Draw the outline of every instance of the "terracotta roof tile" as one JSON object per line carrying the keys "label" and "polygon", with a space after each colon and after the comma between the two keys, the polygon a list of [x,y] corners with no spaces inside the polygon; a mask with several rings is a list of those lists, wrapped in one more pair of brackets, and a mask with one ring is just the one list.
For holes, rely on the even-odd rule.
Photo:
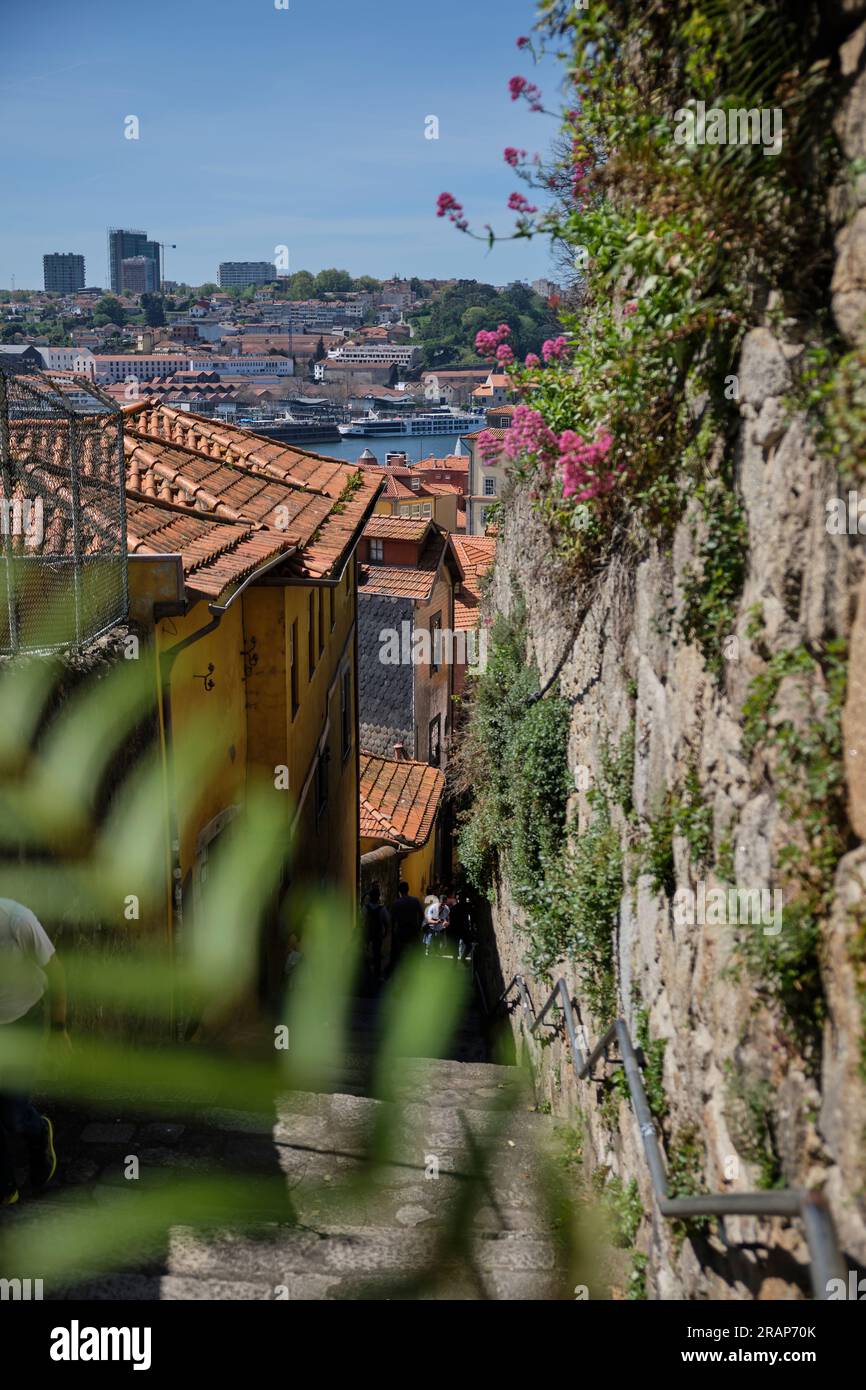
{"label": "terracotta roof tile", "polygon": [[281,445],[230,425],[148,401],[124,411],[130,486],[139,486],[163,500],[171,500],[279,530],[282,539],[298,546],[290,566],[300,577],[320,578],[340,570],[375,502],[381,480],[343,462]]}
{"label": "terracotta roof tile", "polygon": [[474,630],[479,624],[481,596],[481,580],[495,562],[496,538],[487,536],[459,536],[452,534],[448,539],[458,564],[461,575],[460,595],[455,594],[454,613],[454,630]]}
{"label": "terracotta roof tile", "polygon": [[359,599],[368,594],[382,596],[410,598],[417,601],[425,601],[432,593],[447,542],[441,531],[434,531],[415,565],[391,566],[376,564],[360,564],[359,569]]}
{"label": "terracotta roof tile", "polygon": [[360,832],[363,837],[420,848],[430,837],[445,789],[445,777],[442,771],[421,762],[381,758],[362,752],[360,756]]}
{"label": "terracotta roof tile", "polygon": [[369,520],[364,528],[364,536],[373,539],[405,540],[419,542],[424,539],[432,524],[431,520],[397,517],[375,514]]}

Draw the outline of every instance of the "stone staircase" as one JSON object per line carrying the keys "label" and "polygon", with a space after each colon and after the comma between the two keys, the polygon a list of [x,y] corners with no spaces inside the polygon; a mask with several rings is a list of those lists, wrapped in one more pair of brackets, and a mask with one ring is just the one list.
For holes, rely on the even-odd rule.
{"label": "stone staircase", "polygon": [[[478,1017],[467,1014],[445,1058],[403,1058],[387,1101],[370,1095],[379,1031],[379,999],[355,1000],[346,1056],[338,1077],[320,1093],[283,1093],[267,1118],[213,1107],[192,1122],[155,1124],[153,1118],[124,1112],[114,1125],[61,1119],[58,1129],[66,1181],[39,1202],[41,1220],[67,1203],[100,1202],[105,1196],[141,1192],[179,1174],[230,1172],[285,1180],[287,1221],[263,1212],[262,1222],[210,1232],[173,1224],[159,1258],[118,1273],[46,1290],[48,1298],[197,1300],[446,1299],[549,1299],[573,1297],[574,1272],[569,1275],[539,1175],[553,1142],[553,1120],[535,1112],[526,1078],[518,1068],[489,1063]],[[387,1150],[377,1165],[367,1161],[369,1141],[385,1120],[392,1125]],[[132,1152],[140,1157],[141,1178],[133,1183],[123,1181],[122,1158]]]}

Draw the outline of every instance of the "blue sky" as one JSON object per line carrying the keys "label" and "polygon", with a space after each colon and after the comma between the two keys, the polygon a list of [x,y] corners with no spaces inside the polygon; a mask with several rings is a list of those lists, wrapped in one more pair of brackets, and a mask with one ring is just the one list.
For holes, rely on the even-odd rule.
{"label": "blue sky", "polygon": [[[142,227],[152,237],[178,245],[166,258],[165,276],[194,283],[215,279],[219,260],[272,259],[275,245],[288,245],[291,270],[344,266],[354,274],[460,276],[501,283],[550,273],[549,249],[544,241],[498,245],[491,254],[435,216],[436,196],[445,189],[461,200],[473,225],[511,229],[508,193],[523,186],[501,158],[504,145],[544,151],[555,130],[551,119],[510,100],[506,81],[516,72],[533,76],[546,92],[559,79],[554,66],[531,73],[532,61],[515,48],[515,37],[531,30],[533,0],[290,0],[288,10],[276,10],[274,0],[146,0],[142,3],[3,0],[4,59],[0,81],[4,213],[0,227],[0,287],[41,288],[44,251],[85,253],[88,284],[107,284],[106,227]],[[124,119],[133,114],[140,122],[140,139],[124,139]],[[440,139],[424,139],[426,116],[439,117]]]}

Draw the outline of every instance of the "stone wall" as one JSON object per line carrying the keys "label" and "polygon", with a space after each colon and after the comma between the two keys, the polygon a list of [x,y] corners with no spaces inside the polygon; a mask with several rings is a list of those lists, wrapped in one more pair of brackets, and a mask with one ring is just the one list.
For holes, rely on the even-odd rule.
{"label": "stone wall", "polygon": [[[652,820],[665,793],[696,769],[704,802],[712,809],[714,858],[729,839],[739,885],[769,885],[778,879],[780,856],[795,834],[779,804],[770,753],[744,750],[742,709],[751,683],[774,654],[799,647],[820,652],[835,637],[851,639],[845,746],[852,829],[848,848],[836,870],[835,907],[822,929],[821,972],[827,1007],[820,1072],[811,1074],[780,1014],[748,972],[732,973],[735,932],[728,928],[677,926],[670,899],[643,873],[623,892],[616,943],[619,1006],[635,1035],[639,1009],[648,1011],[650,1037],[664,1040],[665,1135],[669,1148],[688,1134],[699,1152],[701,1187],[707,1191],[754,1190],[760,1177],[729,1082],[735,1074],[766,1101],[784,1185],[823,1187],[831,1201],[848,1267],[866,1264],[864,997],[859,953],[866,916],[866,732],[866,595],[862,536],[827,534],[827,503],[846,489],[819,451],[791,397],[792,373],[805,345],[798,323],[784,317],[781,296],[770,292],[764,317],[743,340],[738,366],[740,426],[735,455],[735,480],[749,530],[747,571],[721,679],[716,679],[680,630],[684,591],[705,523],[692,507],[667,548],[647,541],[634,563],[622,554],[578,591],[558,574],[547,533],[520,490],[507,509],[497,556],[492,602],[497,611],[512,611],[518,590],[525,597],[530,644],[544,683],[562,665],[558,688],[572,702],[569,760],[588,769],[590,787],[602,784],[602,745],[634,733],[633,805],[642,823]],[[655,1213],[636,1126],[625,1101],[612,1121],[609,1088],[575,1081],[568,1051],[560,1039],[532,1050],[540,1092],[558,1114],[585,1127],[587,1160],[639,1184],[646,1214],[638,1244],[648,1255],[651,1298],[799,1297],[808,1286],[807,1255],[799,1222],[732,1220],[725,1231],[684,1238]],[[866,343],[866,174],[830,192],[838,231],[832,305],[839,330],[851,348]],[[533,979],[524,966],[518,907],[500,882],[493,919],[503,979],[522,969],[537,1007],[561,972],[579,1002],[588,1040],[594,1042],[610,1020],[589,1017],[578,974],[567,960],[549,978]],[[866,157],[866,24],[861,24],[840,51],[846,87],[835,124],[847,161]],[[780,685],[776,718],[793,719],[806,732],[827,699],[818,676],[807,704],[795,682]],[[673,837],[677,888],[697,887],[686,842]],[[575,791],[569,808],[583,830],[592,812],[585,792]],[[612,812],[626,846],[631,830],[619,809]],[[763,626],[760,653],[755,638],[755,614]],[[710,886],[723,882],[711,869],[703,875]]]}

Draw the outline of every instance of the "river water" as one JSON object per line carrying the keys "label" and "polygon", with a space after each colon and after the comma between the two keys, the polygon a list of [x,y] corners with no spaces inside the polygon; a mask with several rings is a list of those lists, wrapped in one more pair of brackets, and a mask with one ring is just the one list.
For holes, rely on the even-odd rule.
{"label": "river water", "polygon": [[[405,451],[409,463],[416,463],[424,458],[432,456],[443,458],[454,452],[459,435],[400,436],[384,438],[350,436],[342,438],[341,442],[324,442],[312,444],[308,447],[313,452],[355,463],[366,447],[372,452],[379,464],[384,465],[387,452]],[[464,443],[463,455],[468,457],[468,448]]]}

